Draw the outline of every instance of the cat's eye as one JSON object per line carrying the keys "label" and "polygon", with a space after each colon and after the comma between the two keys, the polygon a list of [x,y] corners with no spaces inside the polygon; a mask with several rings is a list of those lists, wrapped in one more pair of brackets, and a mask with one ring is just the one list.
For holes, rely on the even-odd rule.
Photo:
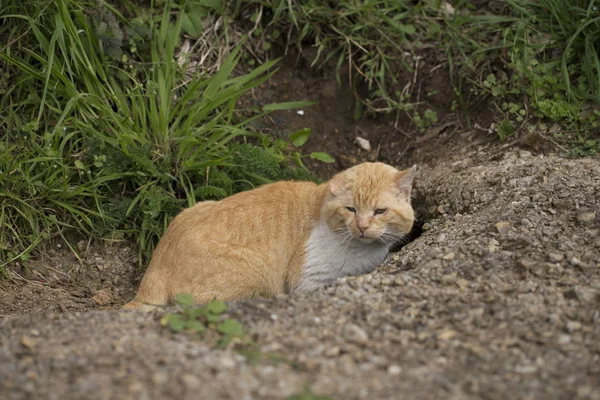
{"label": "cat's eye", "polygon": [[348,211],[355,213],[356,211],[356,209],[352,207],[346,207]]}
{"label": "cat's eye", "polygon": [[387,208],[383,208],[381,209],[377,209],[374,211],[374,215],[379,215],[385,213],[387,210]]}

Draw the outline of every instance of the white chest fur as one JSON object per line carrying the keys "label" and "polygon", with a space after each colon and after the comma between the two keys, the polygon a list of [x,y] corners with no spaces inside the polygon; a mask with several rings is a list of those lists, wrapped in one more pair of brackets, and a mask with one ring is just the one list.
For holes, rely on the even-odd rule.
{"label": "white chest fur", "polygon": [[344,276],[365,274],[373,270],[381,264],[388,252],[388,246],[378,242],[367,244],[354,239],[350,241],[345,240],[340,244],[340,236],[333,233],[325,222],[321,222],[313,230],[305,246],[305,260],[301,280],[296,289],[300,291],[311,290],[332,282],[337,279]]}

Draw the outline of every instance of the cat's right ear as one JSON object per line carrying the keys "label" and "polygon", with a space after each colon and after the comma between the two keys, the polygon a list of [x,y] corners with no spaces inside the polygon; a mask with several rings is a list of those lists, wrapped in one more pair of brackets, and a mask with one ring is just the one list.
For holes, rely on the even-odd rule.
{"label": "cat's right ear", "polygon": [[396,186],[398,190],[400,196],[410,201],[411,196],[412,186],[413,180],[416,173],[417,166],[413,165],[410,169],[399,171],[396,176]]}
{"label": "cat's right ear", "polygon": [[344,181],[340,176],[336,176],[331,180],[329,184],[329,188],[332,194],[336,196],[340,196],[343,195],[346,189],[346,186]]}

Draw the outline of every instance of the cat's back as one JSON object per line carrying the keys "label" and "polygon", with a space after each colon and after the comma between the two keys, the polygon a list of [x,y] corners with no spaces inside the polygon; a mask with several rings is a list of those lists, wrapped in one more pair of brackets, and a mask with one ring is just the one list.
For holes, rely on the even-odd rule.
{"label": "cat's back", "polygon": [[318,219],[320,205],[323,199],[322,187],[312,182],[281,181],[256,188],[252,190],[238,193],[219,201],[209,201],[201,202],[181,212],[171,223],[168,234],[178,236],[211,238],[217,240],[225,240],[233,238],[236,242],[243,244],[249,240],[262,238],[269,239],[284,235],[294,235],[294,231],[309,229],[313,221]]}

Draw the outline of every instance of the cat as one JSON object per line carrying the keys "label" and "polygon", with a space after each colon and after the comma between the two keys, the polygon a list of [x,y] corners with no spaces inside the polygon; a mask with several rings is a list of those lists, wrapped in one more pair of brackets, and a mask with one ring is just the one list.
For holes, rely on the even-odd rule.
{"label": "cat", "polygon": [[126,304],[123,308],[140,308],[145,304],[151,307],[173,303],[176,294],[192,294],[196,303],[205,303],[215,299],[226,301],[315,289],[345,276],[368,273],[381,264],[392,245],[406,237],[415,222],[411,201],[411,190],[416,167],[400,171],[385,163],[361,163],[337,174],[329,181],[320,185],[310,182],[277,182],[239,193],[219,201],[200,202],[176,216],[159,242],[134,300]]}

